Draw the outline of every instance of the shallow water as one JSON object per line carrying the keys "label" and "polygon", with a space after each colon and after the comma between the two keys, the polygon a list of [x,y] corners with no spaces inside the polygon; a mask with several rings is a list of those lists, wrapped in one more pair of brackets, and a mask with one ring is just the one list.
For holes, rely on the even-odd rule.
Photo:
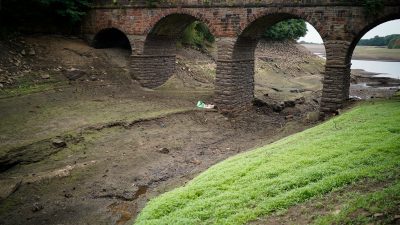
{"label": "shallow water", "polygon": [[381,61],[361,60],[352,60],[352,69],[362,69],[369,72],[377,73],[379,74],[374,76],[378,77],[388,77],[396,79],[400,79],[400,62],[391,62]]}

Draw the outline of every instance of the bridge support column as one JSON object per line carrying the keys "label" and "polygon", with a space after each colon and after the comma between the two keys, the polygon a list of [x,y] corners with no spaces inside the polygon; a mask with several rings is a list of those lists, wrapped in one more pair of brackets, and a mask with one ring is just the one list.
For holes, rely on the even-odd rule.
{"label": "bridge support column", "polygon": [[322,98],[320,108],[321,116],[328,114],[335,113],[339,109],[343,107],[343,104],[349,97],[350,80],[351,68],[350,58],[348,56],[348,51],[350,46],[350,42],[344,41],[326,41],[325,44],[327,55],[323,85]]}
{"label": "bridge support column", "polygon": [[172,75],[175,71],[176,61],[176,39],[168,36],[149,36],[140,38],[136,37],[138,43],[134,48],[130,63],[131,67],[131,76],[139,82],[143,87],[150,88],[155,88],[165,83]]}
{"label": "bridge support column", "polygon": [[219,109],[223,113],[233,113],[245,110],[251,107],[254,96],[254,50],[256,42],[255,40],[240,43],[236,38],[221,38],[217,41],[218,49],[218,55],[215,85],[215,102]]}

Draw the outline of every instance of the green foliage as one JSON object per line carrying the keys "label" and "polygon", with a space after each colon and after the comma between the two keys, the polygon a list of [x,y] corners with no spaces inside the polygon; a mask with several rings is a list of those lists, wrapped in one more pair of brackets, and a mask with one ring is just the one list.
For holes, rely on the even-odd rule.
{"label": "green foliage", "polygon": [[147,0],[145,1],[147,6],[150,7],[156,7],[158,3],[162,2],[159,0]]}
{"label": "green foliage", "polygon": [[183,33],[181,37],[180,41],[182,44],[204,49],[215,41],[215,38],[211,33],[208,28],[204,23],[197,21],[195,21],[186,28]]}
{"label": "green foliage", "polygon": [[297,39],[306,35],[307,33],[307,29],[306,24],[304,20],[294,19],[289,19],[291,20],[286,20],[278,23],[266,30],[266,31],[263,36],[264,38],[281,41],[282,40],[290,40]]}
{"label": "green foliage", "polygon": [[364,4],[365,11],[367,16],[375,16],[379,14],[384,8],[384,5],[383,0],[362,0],[364,1],[363,5]]}
{"label": "green foliage", "polygon": [[25,0],[22,2],[19,0],[2,0],[2,9],[0,15],[0,21],[1,27],[8,27],[12,29],[21,28],[26,30],[30,27],[34,30],[42,30],[37,28],[45,27],[43,30],[50,30],[51,26],[55,27],[64,28],[68,26],[73,29],[71,25],[75,25],[80,21],[87,11],[92,0]]}
{"label": "green foliage", "polygon": [[[400,38],[400,34],[391,34],[393,35],[383,36],[385,37],[375,36],[374,38],[368,39],[361,39],[358,44],[358,45],[363,46],[388,46],[392,40]],[[392,43],[394,43],[393,41]]]}
{"label": "green foliage", "polygon": [[303,202],[355,182],[365,179],[376,180],[389,179],[398,175],[400,166],[400,133],[398,127],[400,123],[400,113],[399,100],[385,101],[366,103],[338,117],[333,118],[325,123],[300,133],[288,137],[266,146],[235,156],[212,167],[191,181],[185,186],[164,194],[150,201],[137,218],[136,224],[245,224],[258,218]]}
{"label": "green foliage", "polygon": [[39,0],[39,2],[43,5],[52,9],[60,16],[68,18],[70,22],[75,23],[80,21],[82,17],[83,16],[84,16],[90,4],[91,0]]}
{"label": "green foliage", "polygon": [[400,34],[399,36],[391,39],[388,45],[388,48],[391,49],[400,49]]}

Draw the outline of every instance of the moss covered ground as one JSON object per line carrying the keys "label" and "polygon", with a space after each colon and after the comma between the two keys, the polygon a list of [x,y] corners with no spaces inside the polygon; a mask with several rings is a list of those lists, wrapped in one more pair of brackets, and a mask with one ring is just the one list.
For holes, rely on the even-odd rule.
{"label": "moss covered ground", "polygon": [[[360,105],[351,110],[320,125],[300,133],[288,137],[269,145],[235,156],[212,167],[191,181],[185,186],[176,189],[151,200],[138,217],[136,224],[243,224],[285,209],[365,179],[376,180],[392,179],[398,175],[400,163],[400,100],[393,100],[368,102]],[[396,192],[398,184],[377,195],[385,195]],[[338,218],[326,218],[319,221],[334,221]],[[346,211],[339,215],[341,221],[346,215]]]}

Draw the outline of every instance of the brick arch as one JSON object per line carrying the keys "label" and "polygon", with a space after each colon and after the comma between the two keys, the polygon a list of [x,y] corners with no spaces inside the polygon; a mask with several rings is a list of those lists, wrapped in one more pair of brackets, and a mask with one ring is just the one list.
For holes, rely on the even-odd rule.
{"label": "brick arch", "polygon": [[347,53],[346,60],[347,63],[351,63],[352,56],[356,46],[363,36],[371,30],[376,27],[384,23],[395,20],[400,19],[400,10],[399,12],[383,16],[363,25],[363,26],[359,31],[355,32],[355,35],[350,45]]}
{"label": "brick arch", "polygon": [[111,29],[115,29],[120,31],[126,36],[128,36],[129,32],[127,28],[122,24],[114,23],[116,24],[96,24],[94,31],[93,29],[93,34],[96,35],[102,31],[104,30]]}
{"label": "brick arch", "polygon": [[90,44],[95,48],[111,48],[118,47],[128,49],[132,52],[132,44],[128,37],[126,33],[125,33],[119,29],[114,27],[109,27],[107,28],[101,29],[96,32]]}
{"label": "brick arch", "polygon": [[205,23],[209,28],[212,33],[212,29],[210,26],[210,22],[204,18],[200,13],[193,13],[189,10],[176,10],[164,10],[167,12],[159,14],[150,21],[148,26],[145,30],[145,36],[143,45],[143,49],[140,55],[132,57],[132,74],[136,80],[138,80],[141,85],[148,88],[155,88],[160,86],[166,82],[172,75],[175,71],[176,61],[176,41],[189,24],[195,21],[200,21]]}
{"label": "brick arch", "polygon": [[[277,23],[287,19],[301,19],[311,24],[318,32],[324,40],[324,34],[323,27],[317,19],[313,18],[313,14],[309,12],[305,12],[297,9],[285,9],[275,8],[273,9],[268,9],[264,11],[254,13],[247,19],[247,23],[242,24],[238,30],[238,36],[242,36],[250,29],[255,26],[260,26],[256,23],[263,23],[260,28],[264,29],[269,26],[271,26]],[[262,32],[263,30],[258,31]]]}
{"label": "brick arch", "polygon": [[145,29],[144,32],[145,35],[149,35],[153,29],[155,27],[162,21],[170,16],[176,15],[180,15],[184,17],[190,17],[195,21],[199,21],[207,25],[208,28],[213,35],[216,36],[216,29],[214,25],[209,18],[201,13],[197,10],[183,9],[173,9],[171,10],[166,10],[160,11],[160,13],[156,16],[152,17],[149,23]]}
{"label": "brick arch", "polygon": [[326,37],[325,36],[326,29],[323,29],[323,27],[313,15],[313,14],[309,12],[305,12],[297,9],[269,9],[267,10],[252,14],[248,19],[246,24],[241,25],[236,43],[235,44],[233,58],[235,58],[236,54],[243,58],[243,51],[248,51],[247,56],[251,56],[252,52],[255,51],[256,43],[252,43],[249,47],[249,43],[254,42],[252,39],[256,39],[260,37],[267,27],[272,26],[277,23],[289,19],[300,19],[311,24],[317,31],[323,40],[323,44],[325,45]]}

